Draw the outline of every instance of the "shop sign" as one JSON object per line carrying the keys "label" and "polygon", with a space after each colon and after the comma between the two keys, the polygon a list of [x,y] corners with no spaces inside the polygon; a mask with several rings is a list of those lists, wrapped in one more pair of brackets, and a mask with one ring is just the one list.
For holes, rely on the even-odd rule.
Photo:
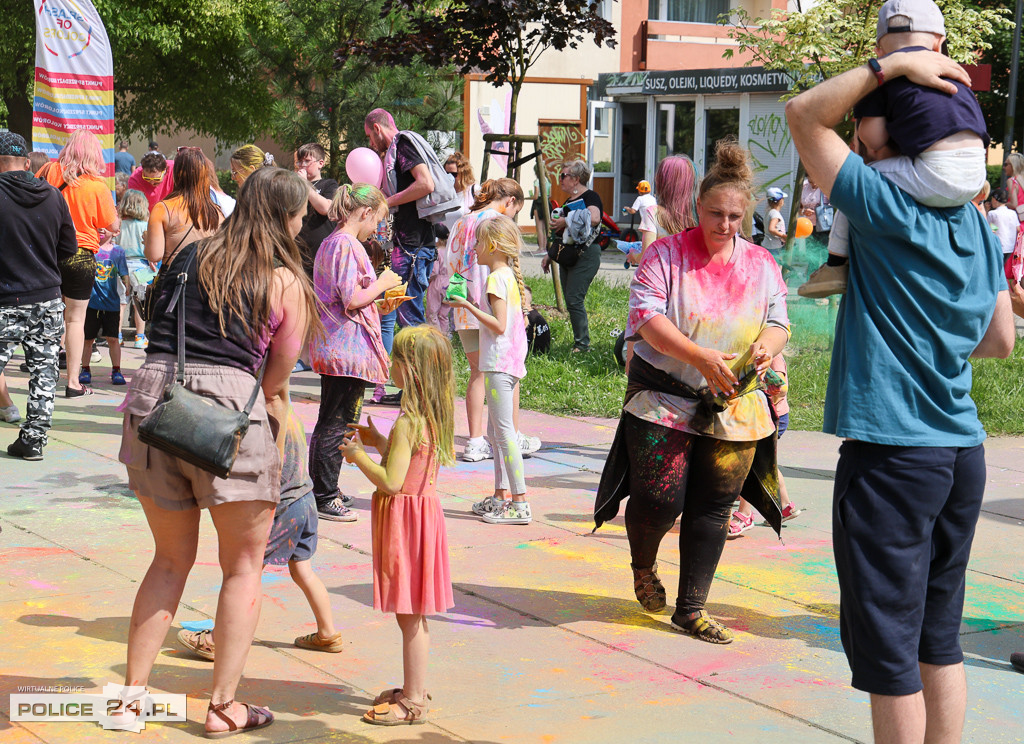
{"label": "shop sign", "polygon": [[755,92],[784,92],[790,89],[792,80],[786,72],[753,67],[749,68],[733,68],[669,71],[644,71],[600,74],[599,85],[604,88],[605,95],[640,94],[649,95],[750,93]]}

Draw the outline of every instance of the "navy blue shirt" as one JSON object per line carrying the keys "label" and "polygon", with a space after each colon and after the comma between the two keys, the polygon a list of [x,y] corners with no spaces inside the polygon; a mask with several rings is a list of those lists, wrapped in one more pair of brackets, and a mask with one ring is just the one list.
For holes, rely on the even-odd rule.
{"label": "navy blue shirt", "polygon": [[[888,82],[862,99],[854,108],[854,118],[871,117],[885,117],[888,133],[903,155],[914,158],[939,140],[965,130],[973,132],[983,140],[984,146],[988,147],[990,140],[980,106],[971,89],[956,81],[951,81],[957,86],[957,95],[951,95],[937,89],[916,84],[903,77]],[[925,47],[908,47],[892,53],[922,51]]]}
{"label": "navy blue shirt", "polygon": [[922,206],[851,152],[842,166],[828,198],[850,220],[850,272],[847,292],[840,305],[825,404],[823,431],[856,440],[894,446],[973,447],[986,438],[971,396],[972,370],[969,358],[982,339],[993,317],[997,294],[1006,289],[1000,244],[977,209],[971,204],[954,208],[934,208]]}

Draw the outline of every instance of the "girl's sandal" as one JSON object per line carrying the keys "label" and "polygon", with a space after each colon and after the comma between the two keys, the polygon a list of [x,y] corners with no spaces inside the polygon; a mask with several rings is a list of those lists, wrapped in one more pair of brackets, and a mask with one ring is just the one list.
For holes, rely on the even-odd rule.
{"label": "girl's sandal", "polygon": [[674,629],[697,638],[703,641],[716,644],[729,644],[735,639],[732,632],[716,620],[710,617],[705,610],[701,610],[699,614],[689,620],[677,621],[674,616],[670,623]]}
{"label": "girl's sandal", "polygon": [[634,580],[634,587],[636,598],[647,612],[658,612],[664,609],[666,605],[666,591],[657,574],[657,562],[649,568],[632,568]]}
{"label": "girl's sandal", "polygon": [[215,648],[212,630],[191,631],[186,629],[181,629],[177,635],[179,643],[193,652],[202,659],[213,661],[215,657]]}
{"label": "girl's sandal", "polygon": [[[383,703],[391,703],[395,701],[395,695],[403,692],[403,688],[393,688],[380,692],[373,701],[373,705],[379,705]],[[432,697],[429,692],[425,693],[427,700],[432,700]]]}
{"label": "girl's sandal", "polygon": [[209,710],[222,718],[229,726],[228,730],[215,732],[205,731],[205,737],[211,739],[219,739],[260,729],[271,725],[274,721],[274,716],[268,709],[254,706],[242,702],[246,709],[247,717],[244,725],[239,726],[224,712],[236,701],[230,700],[223,703],[217,704],[210,703]]}
{"label": "girl's sandal", "polygon": [[390,702],[384,702],[377,704],[370,710],[362,716],[362,720],[370,724],[383,726],[414,725],[427,723],[425,716],[429,709],[425,702],[417,703],[408,698],[400,691],[391,690],[394,699]]}

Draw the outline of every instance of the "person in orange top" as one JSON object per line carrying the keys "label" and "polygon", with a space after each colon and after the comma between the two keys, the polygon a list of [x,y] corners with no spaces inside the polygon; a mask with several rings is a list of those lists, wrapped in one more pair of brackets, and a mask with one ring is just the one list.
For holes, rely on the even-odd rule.
{"label": "person in orange top", "polygon": [[199,147],[185,147],[179,149],[174,164],[174,176],[175,190],[152,208],[146,234],[145,255],[149,261],[166,263],[178,249],[215,233],[223,220],[223,214],[219,206],[212,199],[205,155]]}
{"label": "person in orange top", "polygon": [[103,234],[119,232],[119,220],[110,189],[101,176],[105,168],[100,140],[93,133],[83,129],[74,131],[55,161],[43,166],[37,175],[61,191],[67,202],[77,234],[78,250],[75,255],[60,262],[63,300],[65,304],[65,341],[68,381],[64,397],[78,397],[92,392],[78,381],[84,340],[84,321],[96,273],[95,256]]}

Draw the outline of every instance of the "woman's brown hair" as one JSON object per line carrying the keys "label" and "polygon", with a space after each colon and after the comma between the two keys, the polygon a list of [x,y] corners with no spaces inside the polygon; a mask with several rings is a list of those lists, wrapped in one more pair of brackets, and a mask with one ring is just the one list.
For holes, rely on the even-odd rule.
{"label": "woman's brown hair", "polygon": [[517,202],[521,204],[525,202],[524,192],[520,186],[514,179],[507,178],[490,179],[482,184],[470,211],[478,211],[493,201],[510,197],[514,197]]}
{"label": "woman's brown hair", "polygon": [[753,185],[753,171],[750,164],[750,153],[733,137],[727,137],[716,142],[714,161],[700,185],[699,196],[703,197],[712,190],[724,187],[734,189],[744,194],[749,201],[754,200]]}
{"label": "woman's brown hair", "polygon": [[296,214],[305,214],[309,188],[306,181],[293,172],[277,168],[262,168],[245,180],[239,191],[235,210],[215,235],[202,241],[198,250],[198,279],[209,299],[210,306],[218,315],[221,333],[225,335],[232,322],[240,323],[255,342],[271,320],[271,292],[275,268],[288,268],[301,288],[305,305],[315,336],[322,332],[318,304],[311,283],[302,267],[300,252],[289,231],[289,222]]}
{"label": "woman's brown hair", "polygon": [[453,152],[447,159],[444,165],[446,166],[454,164],[456,166],[455,181],[454,186],[456,193],[461,193],[471,186],[476,183],[475,175],[470,161],[460,152]]}
{"label": "woman's brown hair", "polygon": [[166,199],[181,198],[189,219],[197,229],[208,232],[216,230],[223,216],[218,206],[213,200],[210,191],[211,185],[206,156],[199,147],[182,147],[176,154],[173,167],[174,190]]}

